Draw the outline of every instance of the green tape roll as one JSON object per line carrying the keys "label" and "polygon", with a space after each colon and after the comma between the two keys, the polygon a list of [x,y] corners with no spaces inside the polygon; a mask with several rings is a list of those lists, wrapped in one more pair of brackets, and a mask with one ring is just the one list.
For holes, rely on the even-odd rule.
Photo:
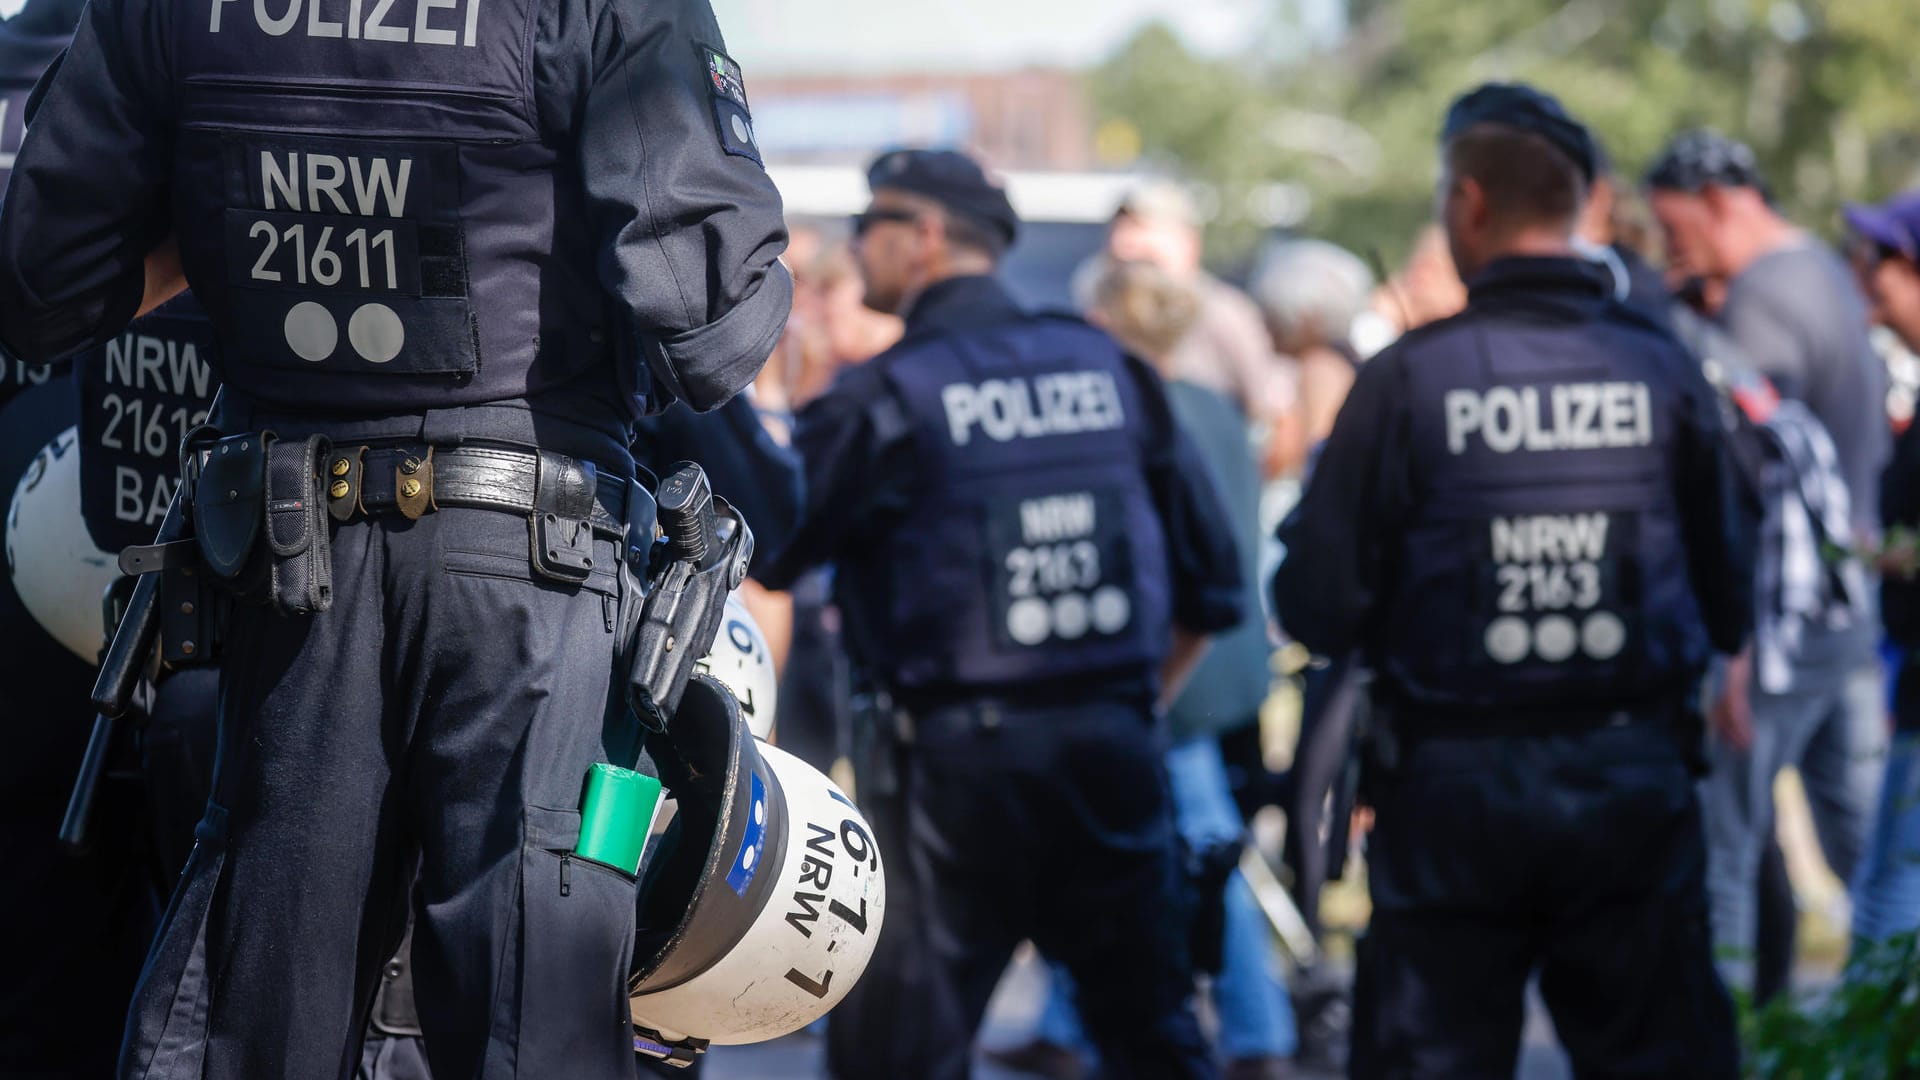
{"label": "green tape roll", "polygon": [[589,770],[582,812],[582,829],[574,851],[580,857],[616,868],[629,875],[637,873],[661,794],[662,786],[659,780],[641,773],[597,762]]}

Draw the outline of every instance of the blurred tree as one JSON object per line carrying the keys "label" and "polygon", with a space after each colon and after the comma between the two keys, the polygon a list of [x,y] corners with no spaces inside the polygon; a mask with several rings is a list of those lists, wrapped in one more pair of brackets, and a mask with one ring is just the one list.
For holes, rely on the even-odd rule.
{"label": "blurred tree", "polygon": [[1920,182],[1920,127],[1911,123],[1920,80],[1908,43],[1920,39],[1920,4],[1897,0],[1347,0],[1348,29],[1330,46],[1304,51],[1276,46],[1293,38],[1301,7],[1292,0],[1270,0],[1274,25],[1243,56],[1196,58],[1164,27],[1146,27],[1092,75],[1093,98],[1103,118],[1123,117],[1135,124],[1146,157],[1212,185],[1221,197],[1215,249],[1230,257],[1248,249],[1257,220],[1252,193],[1276,179],[1299,181],[1315,196],[1308,229],[1397,261],[1431,211],[1435,132],[1451,97],[1484,79],[1523,79],[1552,91],[1599,133],[1620,170],[1634,178],[1673,131],[1707,123],[1752,143],[1788,213],[1814,228],[1832,232],[1841,200],[1877,199]]}

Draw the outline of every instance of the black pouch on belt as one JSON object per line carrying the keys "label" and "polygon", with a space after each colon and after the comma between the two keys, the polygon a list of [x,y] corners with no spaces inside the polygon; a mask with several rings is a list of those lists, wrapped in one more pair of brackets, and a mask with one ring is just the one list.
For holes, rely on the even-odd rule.
{"label": "black pouch on belt", "polygon": [[266,448],[273,436],[269,431],[222,437],[209,446],[194,483],[193,530],[206,570],[213,582],[246,602],[265,603],[268,583],[264,558],[259,558],[260,534],[264,527]]}
{"label": "black pouch on belt", "polygon": [[331,547],[327,501],[322,482],[321,464],[330,451],[330,441],[316,434],[301,442],[269,441],[266,462],[266,536],[269,551],[270,601],[282,615],[304,615],[327,611],[331,604]]}
{"label": "black pouch on belt", "polygon": [[587,580],[592,571],[593,536],[591,522],[598,482],[596,465],[547,451],[537,452],[534,507],[529,517],[531,569],[543,578],[565,584],[578,584]]}
{"label": "black pouch on belt", "polygon": [[284,616],[325,611],[331,603],[331,557],[326,503],[321,488],[319,464],[330,444],[322,435],[295,442],[277,440],[270,431],[224,437],[210,448],[195,486],[194,523],[202,557],[213,579],[242,602],[273,606]]}

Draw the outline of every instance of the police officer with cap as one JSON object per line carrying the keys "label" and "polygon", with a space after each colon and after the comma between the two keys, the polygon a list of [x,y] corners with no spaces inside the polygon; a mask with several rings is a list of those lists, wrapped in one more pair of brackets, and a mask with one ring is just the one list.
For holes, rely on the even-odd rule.
{"label": "police officer with cap", "polygon": [[[0,348],[36,364],[91,348],[189,282],[215,326],[226,399],[194,456],[197,562],[236,596],[223,646],[220,763],[213,796],[131,1013],[120,1066],[123,1077],[331,1075],[353,1060],[380,967],[397,944],[417,864],[415,977],[435,1075],[632,1076],[626,981],[634,939],[635,881],[571,857],[588,766],[636,761],[640,731],[614,691],[615,651],[640,599],[633,579],[654,531],[652,495],[635,480],[628,444],[636,418],[673,397],[710,410],[750,381],[773,347],[790,302],[780,202],[760,163],[745,83],[704,0],[621,6],[593,0],[367,4],[314,0],[281,11],[221,1],[107,0],[93,4],[29,127],[0,216]],[[178,547],[142,555],[173,567]]]}
{"label": "police officer with cap", "polygon": [[1407,336],[1362,369],[1302,501],[1280,530],[1288,553],[1273,586],[1288,632],[1324,656],[1360,647],[1377,674],[1373,689],[1385,731],[1375,737],[1368,784],[1377,819],[1368,850],[1374,915],[1357,964],[1354,1077],[1511,1077],[1519,1046],[1526,984],[1533,973],[1579,1075],[1734,1077],[1737,1053],[1731,1005],[1713,969],[1706,917],[1703,838],[1690,765],[1699,748],[1690,699],[1712,653],[1736,651],[1749,631],[1751,574],[1713,394],[1679,343],[1652,321],[1613,300],[1609,271],[1577,256],[1570,240],[1594,166],[1590,137],[1552,98],[1524,85],[1486,84],[1454,102],[1443,129],[1439,205],[1454,257],[1470,288],[1466,311]]}
{"label": "police officer with cap", "polygon": [[[896,783],[875,832],[888,851],[892,905],[869,975],[831,1018],[829,1067],[839,1077],[965,1077],[971,1042],[993,987],[1017,943],[1028,937],[1074,972],[1086,1025],[1115,1076],[1190,1077],[1214,1074],[1192,1009],[1171,804],[1160,768],[1153,712],[1190,669],[1207,635],[1233,626],[1244,614],[1233,538],[1201,459],[1175,427],[1158,377],[1104,334],[1073,317],[1025,314],[992,274],[1020,225],[1004,191],[959,152],[906,150],[883,155],[871,167],[872,205],[854,221],[868,307],[905,316],[906,338],[874,360],[848,370],[798,417],[795,444],[806,462],[808,503],[801,530],[762,579],[779,588],[813,565],[832,562],[851,655],[888,708]],[[869,797],[889,780],[862,780]]]}

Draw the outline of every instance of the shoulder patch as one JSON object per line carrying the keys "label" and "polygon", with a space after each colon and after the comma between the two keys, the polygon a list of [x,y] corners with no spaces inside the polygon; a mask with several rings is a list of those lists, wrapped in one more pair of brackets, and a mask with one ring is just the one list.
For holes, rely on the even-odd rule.
{"label": "shoulder patch", "polygon": [[716,129],[722,148],[726,153],[745,158],[764,165],[753,129],[753,124],[742,71],[738,63],[717,48],[703,43],[695,43],[712,100]]}

